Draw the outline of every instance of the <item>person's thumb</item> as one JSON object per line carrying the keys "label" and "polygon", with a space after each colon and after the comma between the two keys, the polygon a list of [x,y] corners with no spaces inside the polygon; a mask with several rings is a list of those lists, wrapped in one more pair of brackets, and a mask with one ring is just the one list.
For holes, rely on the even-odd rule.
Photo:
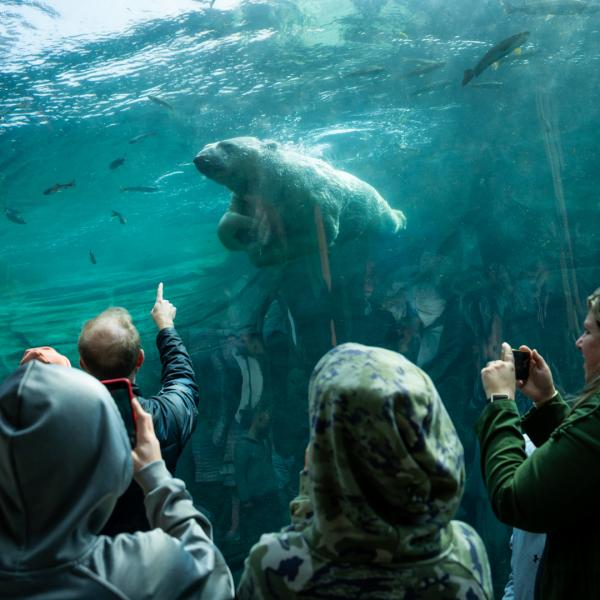
{"label": "person's thumb", "polygon": [[501,353],[501,360],[508,362],[512,362],[514,365],[514,358],[512,352],[511,346],[506,342],[502,342]]}

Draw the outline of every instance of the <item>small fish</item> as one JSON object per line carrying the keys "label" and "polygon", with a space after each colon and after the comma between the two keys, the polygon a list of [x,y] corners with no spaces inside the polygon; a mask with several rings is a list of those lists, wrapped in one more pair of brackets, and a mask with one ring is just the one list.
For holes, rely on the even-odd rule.
{"label": "small fish", "polygon": [[480,75],[483,71],[520,46],[528,39],[529,31],[521,32],[503,40],[491,48],[480,60],[474,68],[465,70],[462,83],[463,86],[467,85],[471,79]]}
{"label": "small fish", "polygon": [[92,264],[97,264],[97,260],[92,250],[89,250],[89,258]]}
{"label": "small fish", "polygon": [[155,187],[143,186],[131,186],[127,187],[123,187],[121,188],[121,192],[133,192],[150,193],[159,191],[159,188]]}
{"label": "small fish", "polygon": [[57,183],[43,192],[44,195],[48,195],[53,194],[59,191],[70,188],[75,187],[75,180],[65,184]]}
{"label": "small fish", "polygon": [[118,218],[120,223],[123,225],[124,225],[128,222],[127,221],[124,216],[120,212],[113,210],[111,216],[111,218]]}
{"label": "small fish", "polygon": [[8,207],[5,207],[5,214],[8,219],[13,222],[19,224],[26,224],[26,222],[19,211],[17,211]]}
{"label": "small fish", "polygon": [[114,160],[109,164],[109,169],[114,170],[123,165],[125,161],[125,157],[121,157]]}
{"label": "small fish", "polygon": [[418,76],[431,72],[445,66],[446,62],[426,59],[415,59],[406,61],[415,65],[414,68],[399,75],[400,78],[406,78]]}
{"label": "small fish", "polygon": [[129,144],[134,144],[139,142],[149,137],[156,135],[156,131],[150,131],[141,134],[134,137],[129,140]]}
{"label": "small fish", "polygon": [[565,15],[586,14],[593,14],[600,10],[600,5],[590,3],[580,0],[541,0],[537,2],[528,3],[517,6],[513,5],[506,1],[500,0],[506,14],[521,13],[534,16]]}
{"label": "small fish", "polygon": [[170,110],[174,110],[173,106],[169,103],[166,101],[156,96],[152,95],[147,95],[148,99],[158,105],[166,108]]}

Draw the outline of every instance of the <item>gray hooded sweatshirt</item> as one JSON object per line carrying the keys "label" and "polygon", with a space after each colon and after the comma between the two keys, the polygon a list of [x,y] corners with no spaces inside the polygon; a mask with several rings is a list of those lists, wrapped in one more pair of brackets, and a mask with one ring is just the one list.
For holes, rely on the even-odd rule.
{"label": "gray hooded sweatshirt", "polygon": [[146,510],[153,531],[109,537],[97,535],[111,514],[117,499],[130,484],[132,473],[131,449],[121,417],[109,393],[96,379],[78,370],[31,361],[8,377],[0,387],[0,599],[19,598],[53,600],[90,599],[135,599],[232,598],[234,593],[231,575],[221,554],[211,540],[211,525],[194,507],[183,482],[172,477],[161,460],[145,466],[135,478],[144,491]]}

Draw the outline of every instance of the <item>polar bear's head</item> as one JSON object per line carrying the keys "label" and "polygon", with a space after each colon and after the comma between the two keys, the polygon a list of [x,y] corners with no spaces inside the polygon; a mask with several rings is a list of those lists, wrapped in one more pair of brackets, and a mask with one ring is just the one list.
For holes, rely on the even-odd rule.
{"label": "polar bear's head", "polygon": [[197,169],[208,178],[227,187],[233,192],[241,196],[248,193],[253,184],[265,161],[265,154],[278,148],[278,143],[269,141],[263,141],[253,137],[237,137],[206,145],[197,155],[193,161]]}

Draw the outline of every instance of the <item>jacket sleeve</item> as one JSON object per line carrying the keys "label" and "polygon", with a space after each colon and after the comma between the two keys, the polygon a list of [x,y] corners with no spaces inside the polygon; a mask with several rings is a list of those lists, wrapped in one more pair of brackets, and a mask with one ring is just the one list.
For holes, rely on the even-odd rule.
{"label": "jacket sleeve", "polygon": [[582,513],[593,510],[596,505],[599,482],[597,462],[600,451],[600,407],[597,396],[593,401],[585,403],[565,419],[530,457],[526,456],[524,441],[520,426],[520,418],[514,402],[507,400],[490,403],[484,410],[477,424],[477,430],[481,447],[482,471],[495,515],[504,523],[533,532],[549,532],[575,524]]}
{"label": "jacket sleeve", "polygon": [[551,434],[563,421],[567,416],[569,412],[569,405],[563,400],[558,392],[551,400],[538,409],[534,407],[526,413],[522,419],[521,423],[523,430],[530,438],[536,447],[542,445],[549,438]]}
{"label": "jacket sleeve", "polygon": [[140,401],[144,409],[152,414],[156,434],[163,449],[175,447],[180,451],[188,440],[196,424],[199,393],[191,360],[189,355],[179,335],[173,327],[160,330],[157,336],[157,345],[162,365],[161,388],[159,393],[149,398],[141,398]]}
{"label": "jacket sleeve", "polygon": [[162,461],[156,461],[143,468],[135,477],[145,494],[146,513],[151,527],[161,529],[179,542],[180,548],[192,559],[193,569],[198,577],[204,577],[203,590],[205,598],[234,598],[234,586],[232,576],[222,555],[212,540],[212,532],[210,523],[194,506],[191,498],[181,480],[173,478]]}

